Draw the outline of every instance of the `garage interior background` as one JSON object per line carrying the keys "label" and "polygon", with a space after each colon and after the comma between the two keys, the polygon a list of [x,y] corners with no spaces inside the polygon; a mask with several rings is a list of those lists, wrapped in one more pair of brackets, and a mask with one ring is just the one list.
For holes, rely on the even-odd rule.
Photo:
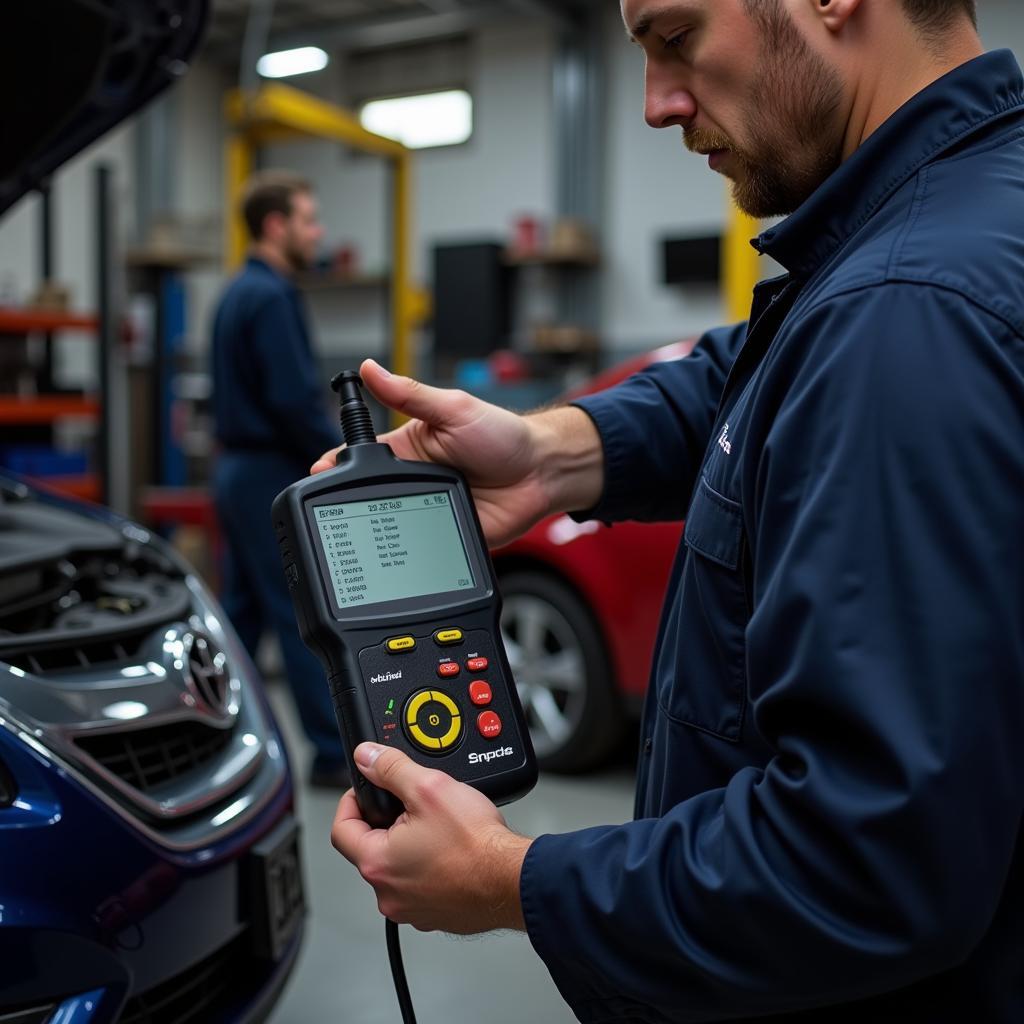
{"label": "garage interior background", "polygon": [[[442,335],[428,314],[412,340],[413,367],[428,380],[458,384],[515,408],[532,406],[631,355],[696,334],[728,318],[727,302],[705,255],[731,217],[726,183],[682,148],[678,132],[649,130],[642,118],[642,57],[626,40],[616,3],[543,0],[277,0],[266,50],[319,45],[331,58],[324,70],[287,80],[289,85],[350,109],[373,98],[449,88],[467,89],[473,104],[472,136],[461,145],[417,151],[413,159],[411,275],[436,311],[452,298],[441,293],[439,248],[475,245],[499,267],[495,338],[474,352]],[[207,37],[181,84],[56,173],[50,187],[50,273],[44,276],[44,200],[31,195],[0,221],[0,335],[18,344],[0,352],[0,464],[52,480],[72,493],[99,499],[92,397],[109,405],[116,467],[107,496],[112,507],[149,521],[164,488],[204,493],[210,458],[207,357],[213,306],[226,280],[225,96],[246,78],[240,64],[249,0],[214,0]],[[325,140],[268,145],[259,153],[260,166],[294,168],[315,182],[325,226],[324,268],[304,281],[324,377],[369,355],[389,361],[390,171],[383,161]],[[333,799],[310,792],[302,805],[315,910],[302,964],[272,1020],[392,1020],[394,1013],[372,896],[326,845]],[[425,1021],[459,1016],[461,1007],[511,1005],[544,1021],[571,1020],[523,937],[504,937],[446,948],[417,935],[409,943],[409,978]],[[627,818],[631,780],[625,761],[585,780],[545,779],[533,798],[508,814],[513,824],[532,834]],[[99,164],[111,169],[117,319],[127,326],[114,351],[119,388],[99,395],[96,313],[94,173]],[[979,13],[984,43],[1024,54],[1024,23],[1018,0],[981,0]],[[183,520],[178,541],[209,576],[215,575],[200,505],[186,503],[167,518]],[[696,252],[681,281],[666,283],[666,240],[690,241]],[[14,328],[3,316],[30,308],[56,311],[53,330]],[[49,390],[65,404],[40,412],[37,370],[45,348],[53,355]],[[537,245],[526,260],[504,262],[515,243]],[[341,1013],[336,972],[346,978],[349,1017]],[[277,702],[293,738],[299,735],[287,702]],[[498,347],[518,357],[500,365],[488,357]],[[67,316],[87,318],[83,326],[55,326]],[[562,257],[550,255],[561,231]]]}
{"label": "garage interior background", "polygon": [[[677,131],[653,131],[643,123],[641,57],[626,40],[616,4],[584,3],[583,32],[555,0],[281,0],[276,7],[268,47],[320,45],[332,58],[325,70],[288,80],[294,86],[349,108],[372,97],[465,87],[473,101],[473,135],[462,145],[418,151],[413,160],[411,278],[431,292],[437,247],[468,242],[510,244],[522,218],[537,223],[541,246],[562,213],[579,211],[594,254],[580,259],[581,266],[532,264],[516,271],[505,344],[526,355],[538,344],[537,328],[558,322],[566,290],[578,294],[577,336],[555,341],[563,356],[534,368],[535,386],[484,392],[517,407],[550,397],[593,366],[695,334],[727,318],[720,290],[706,281],[665,284],[663,243],[668,239],[710,239],[723,233],[730,210],[725,182],[682,150]],[[181,85],[57,172],[52,183],[52,288],[42,289],[41,199],[30,195],[0,222],[0,307],[56,302],[82,314],[95,311],[95,222],[92,170],[100,162],[112,168],[115,251],[121,256],[120,301],[135,340],[122,353],[132,366],[151,364],[155,313],[148,264],[167,264],[180,291],[167,330],[166,377],[172,452],[133,453],[132,472],[112,484],[111,504],[137,514],[140,486],[203,481],[209,449],[201,403],[208,392],[205,362],[213,305],[224,282],[225,95],[240,82],[239,59],[249,5],[243,0],[215,0],[206,39]],[[310,282],[307,292],[325,375],[366,355],[389,356],[387,305],[389,224],[388,169],[384,162],[324,140],[264,147],[258,157],[262,166],[286,166],[308,175],[317,186],[326,228],[325,257],[343,259],[352,280]],[[53,383],[59,390],[95,391],[98,360],[83,331],[54,334]],[[985,0],[979,13],[985,45],[1023,49],[1024,22],[1013,0]],[[433,351],[446,348],[427,320],[412,346],[418,372],[434,377]],[[57,446],[75,451],[88,426],[68,422],[57,433]],[[112,415],[125,444],[136,431],[128,428],[129,396],[103,396],[125,407]],[[572,77],[582,53],[591,74],[584,82]],[[9,390],[32,390],[32,382],[14,381]]]}

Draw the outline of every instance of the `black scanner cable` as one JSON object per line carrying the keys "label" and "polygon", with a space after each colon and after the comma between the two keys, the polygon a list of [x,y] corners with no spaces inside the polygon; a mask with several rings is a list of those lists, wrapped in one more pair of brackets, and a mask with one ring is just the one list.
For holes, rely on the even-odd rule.
{"label": "black scanner cable", "polygon": [[[346,445],[373,443],[377,440],[370,413],[361,395],[361,379],[357,371],[347,370],[333,377],[331,387],[339,396],[342,433]],[[386,918],[386,942],[390,966],[403,1024],[417,1024],[404,967],[397,924]]]}
{"label": "black scanner cable", "polygon": [[390,919],[386,919],[386,939],[389,960],[397,997],[401,1013],[403,1024],[416,1024],[416,1018],[405,973],[399,938],[398,925]]}

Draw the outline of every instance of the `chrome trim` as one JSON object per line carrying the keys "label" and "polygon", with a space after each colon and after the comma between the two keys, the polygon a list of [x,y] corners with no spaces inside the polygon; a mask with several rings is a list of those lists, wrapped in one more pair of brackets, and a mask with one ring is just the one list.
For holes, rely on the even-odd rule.
{"label": "chrome trim", "polygon": [[[192,597],[193,613],[186,622],[168,624],[146,640],[129,664],[106,670],[52,672],[41,678],[19,671],[0,672],[0,724],[34,746],[37,752],[70,775],[136,829],[164,847],[179,850],[197,849],[243,826],[270,801],[286,781],[287,759],[250,678],[255,670],[232,629],[221,624],[223,613],[194,575],[184,578]],[[144,793],[109,771],[74,743],[76,737],[142,730],[185,720],[232,732],[228,748],[204,766],[207,772],[183,788],[180,778]],[[209,657],[189,665],[189,657],[203,641]],[[160,824],[155,827],[144,819],[146,814]]]}

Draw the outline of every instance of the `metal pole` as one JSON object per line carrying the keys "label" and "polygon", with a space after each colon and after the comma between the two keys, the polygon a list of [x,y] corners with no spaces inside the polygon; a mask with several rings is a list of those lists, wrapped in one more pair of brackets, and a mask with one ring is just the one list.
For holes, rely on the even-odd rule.
{"label": "metal pole", "polygon": [[[54,279],[55,272],[54,249],[54,201],[52,189],[52,179],[48,179],[40,185],[40,278],[42,285]],[[45,393],[54,390],[54,335],[48,331],[44,336],[44,359],[39,388]]]}
{"label": "metal pole", "polygon": [[[579,219],[595,233],[603,218],[603,168],[606,162],[606,146],[604,130],[604,112],[605,68],[601,10],[579,11],[571,31],[563,29],[559,36],[553,72],[554,122],[556,145],[556,212],[558,216]],[[562,321],[596,331],[600,318],[600,283],[597,273],[569,273],[562,278],[558,292],[559,315]]]}
{"label": "metal pole", "polygon": [[99,332],[98,336],[100,411],[96,449],[96,458],[101,487],[101,501],[109,505],[111,497],[111,410],[113,395],[112,359],[115,342],[114,306],[112,292],[110,221],[110,190],[111,170],[108,164],[100,164],[95,169],[94,179],[96,219],[96,279]]}
{"label": "metal pole", "polygon": [[256,67],[260,56],[264,53],[269,38],[274,8],[274,0],[250,0],[250,8],[243,40],[240,65],[240,88],[246,92],[253,92],[259,87],[260,81]]}

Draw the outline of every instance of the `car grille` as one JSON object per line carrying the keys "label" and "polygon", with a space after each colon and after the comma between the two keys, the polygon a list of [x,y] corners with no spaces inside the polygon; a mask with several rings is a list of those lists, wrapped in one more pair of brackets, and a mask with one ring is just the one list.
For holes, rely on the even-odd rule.
{"label": "car grille", "polygon": [[246,984],[245,962],[248,933],[245,933],[198,964],[145,992],[130,999],[117,1024],[188,1024],[211,1021],[238,998],[238,989]]}
{"label": "car grille", "polygon": [[183,721],[145,729],[93,735],[78,735],[75,743],[97,763],[129,785],[144,792],[181,777],[216,759],[231,742],[231,729],[218,729],[193,721]]}
{"label": "car grille", "polygon": [[53,671],[85,668],[126,661],[138,652],[147,634],[141,633],[135,636],[126,636],[111,640],[86,641],[65,647],[42,648],[13,655],[5,658],[10,665],[38,676]]}

